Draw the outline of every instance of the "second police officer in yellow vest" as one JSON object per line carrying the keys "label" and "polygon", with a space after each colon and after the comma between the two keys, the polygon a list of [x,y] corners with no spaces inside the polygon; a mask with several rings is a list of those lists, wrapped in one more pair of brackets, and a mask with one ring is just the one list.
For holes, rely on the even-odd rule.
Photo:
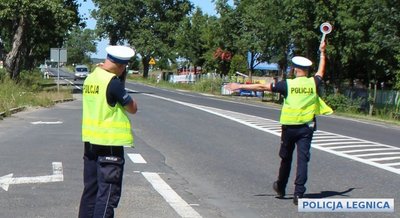
{"label": "second police officer in yellow vest", "polygon": [[126,112],[133,114],[137,112],[137,107],[136,102],[126,93],[124,84],[126,73],[126,67],[129,61],[135,54],[134,50],[125,46],[110,46],[106,48],[108,55],[104,63],[96,68],[85,80],[83,86],[82,140],[84,143],[84,189],[82,194],[79,212],[79,218],[108,217],[114,217],[114,210],[118,205],[120,199],[124,164],[124,151],[123,146],[133,146],[133,137],[130,121]]}
{"label": "second police officer in yellow vest", "polygon": [[330,114],[333,112],[318,95],[319,87],[325,72],[325,41],[320,44],[320,60],[318,70],[314,77],[307,77],[309,68],[312,64],[310,60],[304,57],[298,56],[292,58],[293,66],[296,78],[283,80],[276,83],[266,84],[242,84],[232,83],[225,85],[228,90],[236,90],[240,89],[256,91],[269,91],[281,93],[284,97],[284,102],[281,111],[280,123],[282,124],[281,142],[279,154],[281,161],[279,169],[278,178],[273,184],[273,188],[277,193],[278,197],[283,198],[286,193],[286,188],[291,169],[292,158],[295,147],[297,144],[297,165],[293,203],[297,205],[299,198],[302,198],[306,190],[305,185],[307,180],[308,170],[308,163],[310,159],[310,152],[312,137],[316,127],[315,115]]}

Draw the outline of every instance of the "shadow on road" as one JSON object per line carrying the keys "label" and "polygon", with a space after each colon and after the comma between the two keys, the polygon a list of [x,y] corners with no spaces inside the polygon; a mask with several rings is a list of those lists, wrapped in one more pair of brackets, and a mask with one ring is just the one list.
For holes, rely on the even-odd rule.
{"label": "shadow on road", "polygon": [[[348,197],[350,196],[346,194],[349,193],[355,189],[358,189],[356,188],[350,188],[346,190],[341,192],[337,191],[322,191],[319,193],[309,193],[304,195],[304,198],[317,198],[315,199],[326,198],[336,196]],[[259,194],[253,195],[257,197],[270,196],[274,196],[275,198],[276,194],[274,193],[272,194]],[[278,198],[281,199],[293,199],[293,197],[285,197],[283,198]],[[292,193],[291,195],[288,196],[292,196]]]}
{"label": "shadow on road", "polygon": [[346,194],[349,193],[355,189],[357,188],[350,188],[346,190],[341,192],[333,191],[322,191],[319,193],[312,193],[306,194],[305,193],[304,198],[326,198],[330,197],[337,196],[349,197],[350,196]]}

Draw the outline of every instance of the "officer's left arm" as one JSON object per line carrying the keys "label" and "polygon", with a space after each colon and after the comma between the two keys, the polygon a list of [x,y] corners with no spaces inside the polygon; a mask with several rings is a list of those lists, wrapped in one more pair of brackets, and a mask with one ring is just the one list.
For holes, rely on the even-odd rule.
{"label": "officer's left arm", "polygon": [[137,106],[136,102],[127,92],[124,87],[124,85],[119,79],[115,77],[110,82],[108,86],[107,93],[107,100],[110,106],[114,107],[116,103],[118,103],[123,106],[126,111],[132,114],[136,113],[137,111]]}
{"label": "officer's left arm", "polygon": [[325,66],[326,62],[325,57],[325,51],[326,45],[325,41],[323,41],[320,46],[319,51],[320,49],[320,60],[318,70],[316,74],[316,75],[321,77],[322,79],[325,73]]}

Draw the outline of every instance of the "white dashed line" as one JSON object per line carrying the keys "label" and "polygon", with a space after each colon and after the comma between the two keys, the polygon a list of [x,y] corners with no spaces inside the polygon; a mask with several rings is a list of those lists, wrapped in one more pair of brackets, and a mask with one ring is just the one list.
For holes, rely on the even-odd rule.
{"label": "white dashed line", "polygon": [[157,173],[147,172],[142,172],[142,175],[151,183],[153,187],[170,205],[181,217],[190,218],[201,218],[201,215],[198,213],[187,203],[164,181]]}
{"label": "white dashed line", "polygon": [[143,157],[139,154],[134,153],[130,153],[128,154],[127,154],[130,159],[131,159],[133,163],[144,164],[146,164],[147,163]]}
{"label": "white dashed line", "polygon": [[[188,218],[201,218],[200,214],[199,214],[187,203],[160,177],[158,173],[151,172],[147,172],[133,171],[136,173],[141,173],[146,179],[153,187],[166,201],[181,217]],[[141,155],[136,153],[127,153],[128,157],[130,158],[133,163],[140,164],[145,164],[147,163]]]}

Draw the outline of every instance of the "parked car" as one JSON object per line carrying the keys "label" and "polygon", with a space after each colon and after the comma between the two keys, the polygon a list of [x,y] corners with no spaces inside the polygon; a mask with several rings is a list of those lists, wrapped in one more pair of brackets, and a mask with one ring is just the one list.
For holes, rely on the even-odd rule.
{"label": "parked car", "polygon": [[75,67],[74,74],[74,81],[76,81],[78,79],[84,79],[88,76],[89,72],[89,68],[85,65],[78,65]]}

